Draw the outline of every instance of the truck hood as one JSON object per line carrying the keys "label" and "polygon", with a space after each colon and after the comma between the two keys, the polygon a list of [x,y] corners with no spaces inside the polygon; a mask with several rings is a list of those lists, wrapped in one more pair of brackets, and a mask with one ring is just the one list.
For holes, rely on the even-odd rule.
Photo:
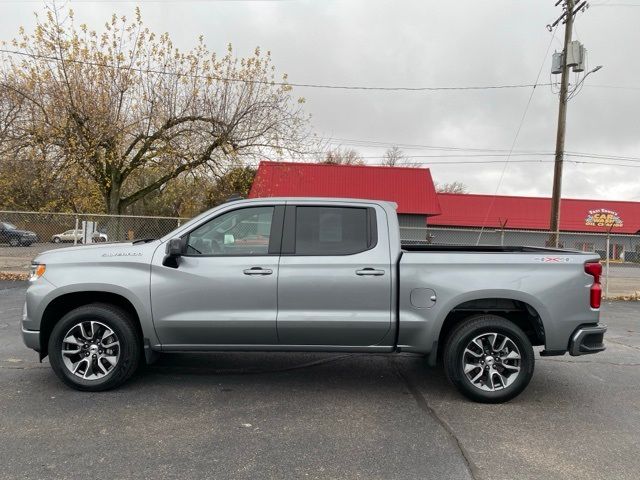
{"label": "truck hood", "polygon": [[35,258],[34,262],[39,263],[52,264],[79,263],[92,262],[90,263],[106,262],[112,259],[141,259],[154,251],[162,241],[154,240],[146,243],[140,243],[134,244],[133,242],[121,243],[111,243],[84,245],[49,250],[42,253]]}

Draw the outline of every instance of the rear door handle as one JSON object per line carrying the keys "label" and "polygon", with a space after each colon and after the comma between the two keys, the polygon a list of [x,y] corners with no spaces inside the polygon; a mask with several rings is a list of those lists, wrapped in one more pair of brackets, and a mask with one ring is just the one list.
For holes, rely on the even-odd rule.
{"label": "rear door handle", "polygon": [[248,269],[244,269],[243,272],[246,275],[271,275],[273,272],[273,270],[260,267],[253,267]]}
{"label": "rear door handle", "polygon": [[381,276],[385,274],[385,271],[368,267],[362,269],[356,270],[356,274],[360,276]]}

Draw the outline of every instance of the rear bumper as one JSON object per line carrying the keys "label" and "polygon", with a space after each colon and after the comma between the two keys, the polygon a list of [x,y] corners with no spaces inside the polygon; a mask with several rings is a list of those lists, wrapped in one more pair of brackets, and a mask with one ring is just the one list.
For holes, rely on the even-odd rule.
{"label": "rear bumper", "polygon": [[583,326],[576,329],[571,338],[569,345],[569,351],[570,355],[575,356],[598,353],[606,349],[603,341],[604,335],[607,330],[606,325],[596,325],[594,326]]}

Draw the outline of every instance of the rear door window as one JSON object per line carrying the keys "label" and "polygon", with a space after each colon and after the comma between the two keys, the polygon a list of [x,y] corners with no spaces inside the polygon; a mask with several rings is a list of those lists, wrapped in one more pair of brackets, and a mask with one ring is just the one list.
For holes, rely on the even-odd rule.
{"label": "rear door window", "polygon": [[365,208],[310,206],[298,206],[296,210],[295,255],[347,255],[366,251],[374,245],[370,227],[373,210]]}

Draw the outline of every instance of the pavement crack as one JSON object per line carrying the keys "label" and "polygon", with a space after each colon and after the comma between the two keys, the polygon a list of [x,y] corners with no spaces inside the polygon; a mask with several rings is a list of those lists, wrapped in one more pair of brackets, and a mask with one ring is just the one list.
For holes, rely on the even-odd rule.
{"label": "pavement crack", "polygon": [[200,372],[207,375],[212,374],[243,375],[255,375],[262,374],[279,373],[302,369],[310,368],[326,364],[340,361],[354,356],[358,354],[346,354],[344,355],[338,355],[330,357],[295,365],[274,369],[241,368],[239,369],[208,369],[200,367],[196,367],[175,365],[155,365],[151,366],[151,370],[180,370],[182,371],[189,370],[196,373]]}
{"label": "pavement crack", "polygon": [[0,369],[13,370],[22,370],[39,369],[48,368],[47,366],[29,365],[18,366],[16,365],[14,366],[0,365]]}
{"label": "pavement crack", "polygon": [[636,350],[640,350],[640,347],[629,345],[625,343],[618,340],[615,340],[611,338],[606,338],[607,342],[609,342],[624,346]]}
{"label": "pavement crack", "polygon": [[430,404],[418,388],[401,370],[395,360],[389,359],[393,364],[394,369],[399,378],[403,381],[420,409],[435,420],[445,431],[456,445],[459,450],[470,475],[474,479],[480,479],[481,475],[479,469],[472,460],[468,452],[446,419],[440,416],[434,408]]}
{"label": "pavement crack", "polygon": [[546,358],[540,358],[536,361],[553,362],[558,363],[581,364],[598,364],[616,366],[632,367],[636,367],[640,366],[640,363],[624,363],[604,361],[596,361],[582,360],[578,361],[566,360],[557,360]]}

